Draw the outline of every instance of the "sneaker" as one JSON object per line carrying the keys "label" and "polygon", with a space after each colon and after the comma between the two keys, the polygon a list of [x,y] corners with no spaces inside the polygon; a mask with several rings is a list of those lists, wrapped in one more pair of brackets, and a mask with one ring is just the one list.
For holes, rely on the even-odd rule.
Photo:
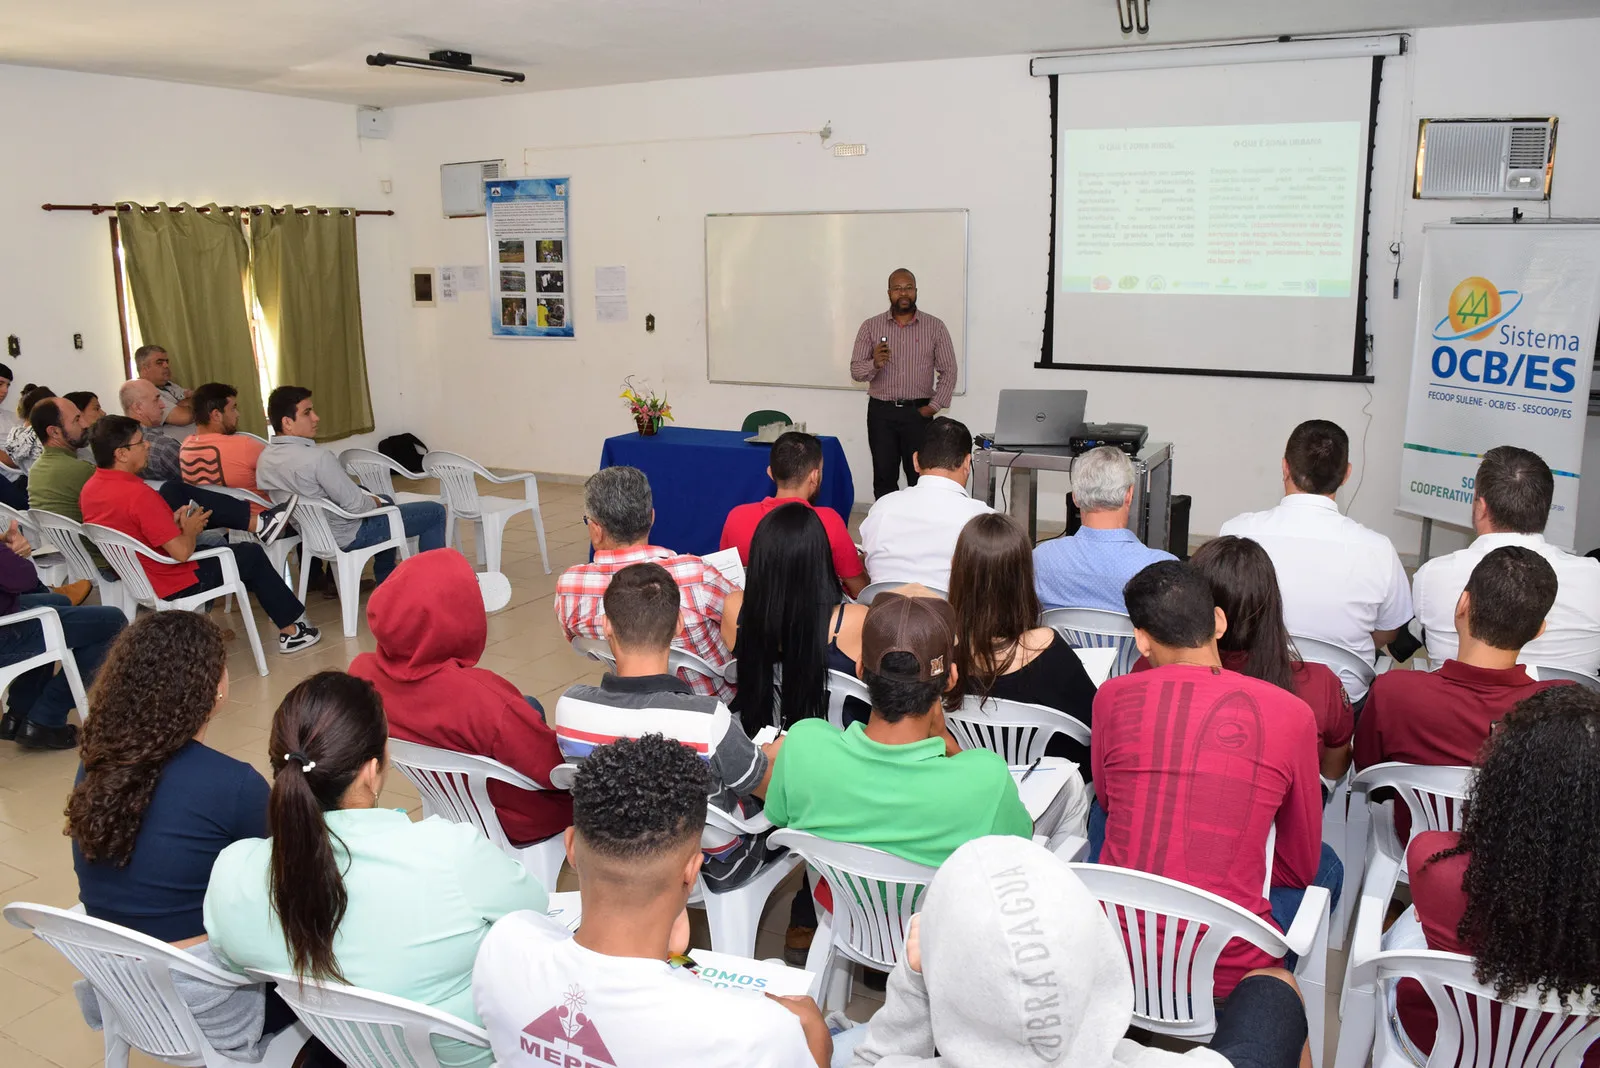
{"label": "sneaker", "polygon": [[290,635],[279,634],[280,653],[293,653],[310,647],[320,642],[320,631],[305,621],[301,620],[296,623],[296,630]]}
{"label": "sneaker", "polygon": [[263,545],[270,545],[280,537],[288,527],[293,510],[298,502],[298,495],[292,495],[284,505],[261,513],[262,523],[257,533]]}

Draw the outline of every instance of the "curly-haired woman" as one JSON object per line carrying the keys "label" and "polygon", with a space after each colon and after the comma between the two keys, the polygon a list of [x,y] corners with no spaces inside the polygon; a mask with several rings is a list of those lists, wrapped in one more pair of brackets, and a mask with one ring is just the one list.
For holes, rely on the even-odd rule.
{"label": "curly-haired woman", "polygon": [[[1572,1006],[1583,1005],[1587,990],[1600,987],[1600,696],[1580,686],[1559,686],[1531,695],[1511,709],[1484,746],[1461,832],[1424,832],[1413,837],[1406,853],[1416,920],[1404,916],[1385,938],[1385,949],[1416,943],[1405,935],[1419,922],[1428,948],[1473,955],[1476,977],[1506,999],[1533,987]],[[1431,1051],[1438,1024],[1433,1006],[1419,984],[1405,979],[1398,985],[1398,1010],[1407,1037],[1424,1054]],[[1585,1068],[1600,1068],[1599,1042],[1584,1057]]]}

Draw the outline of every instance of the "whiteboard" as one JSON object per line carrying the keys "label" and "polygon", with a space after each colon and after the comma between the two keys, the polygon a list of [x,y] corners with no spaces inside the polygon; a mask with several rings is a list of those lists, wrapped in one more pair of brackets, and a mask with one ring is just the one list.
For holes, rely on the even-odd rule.
{"label": "whiteboard", "polygon": [[941,318],[949,330],[958,368],[958,393],[966,388],[967,214],[965,209],[822,213],[716,214],[706,217],[706,266],[708,375],[710,382],[864,390],[867,384],[851,381],[849,365],[855,338],[863,320],[888,310],[887,278],[894,269],[905,267],[917,277],[919,311]]}

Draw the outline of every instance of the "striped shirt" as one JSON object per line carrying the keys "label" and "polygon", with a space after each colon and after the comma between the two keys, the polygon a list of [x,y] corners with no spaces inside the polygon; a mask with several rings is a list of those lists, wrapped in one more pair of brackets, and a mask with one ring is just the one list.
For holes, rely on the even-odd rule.
{"label": "striped shirt", "polygon": [[[768,761],[761,749],[752,743],[725,704],[715,697],[695,694],[676,676],[621,677],[607,672],[599,686],[581,684],[570,687],[556,702],[554,728],[564,758],[575,763],[587,758],[596,747],[649,733],[660,733],[693,749],[710,766],[712,782],[707,802],[720,810],[744,818],[761,811],[761,801],[751,795],[766,776]],[[703,874],[711,886],[720,891],[740,884],[760,870],[765,854],[765,835],[732,835],[708,824],[702,833]]]}
{"label": "striped shirt", "polygon": [[[855,340],[850,371],[854,380],[869,382],[869,396],[878,400],[895,401],[931,398],[931,404],[938,409],[948,408],[956,385],[957,373],[954,351],[948,330],[940,319],[919,311],[904,327],[898,324],[889,310],[863,321]],[[881,369],[874,366],[873,349],[884,336],[889,339],[891,358]]]}
{"label": "striped shirt", "polygon": [[[596,550],[592,563],[576,565],[561,574],[553,605],[567,641],[576,636],[604,639],[600,619],[604,615],[603,596],[612,576],[626,566],[646,562],[658,563],[670,573],[679,587],[684,633],[673,642],[721,671],[731,659],[720,630],[724,601],[733,588],[717,569],[696,556],[679,554],[658,546],[641,545],[615,550]],[[684,671],[683,678],[695,693],[731,700],[734,692],[721,677],[710,679],[697,672]]]}

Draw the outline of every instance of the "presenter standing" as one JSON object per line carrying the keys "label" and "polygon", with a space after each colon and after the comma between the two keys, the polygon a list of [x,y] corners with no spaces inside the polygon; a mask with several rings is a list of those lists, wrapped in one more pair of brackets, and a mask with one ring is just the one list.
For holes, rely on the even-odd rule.
{"label": "presenter standing", "polygon": [[916,281],[910,270],[896,269],[888,278],[889,310],[866,320],[858,331],[851,360],[852,379],[870,383],[867,416],[868,443],[872,458],[874,497],[879,499],[899,488],[899,469],[903,467],[909,486],[918,482],[912,455],[921,448],[926,427],[940,409],[948,408],[958,377],[949,330],[939,318],[918,311]]}

